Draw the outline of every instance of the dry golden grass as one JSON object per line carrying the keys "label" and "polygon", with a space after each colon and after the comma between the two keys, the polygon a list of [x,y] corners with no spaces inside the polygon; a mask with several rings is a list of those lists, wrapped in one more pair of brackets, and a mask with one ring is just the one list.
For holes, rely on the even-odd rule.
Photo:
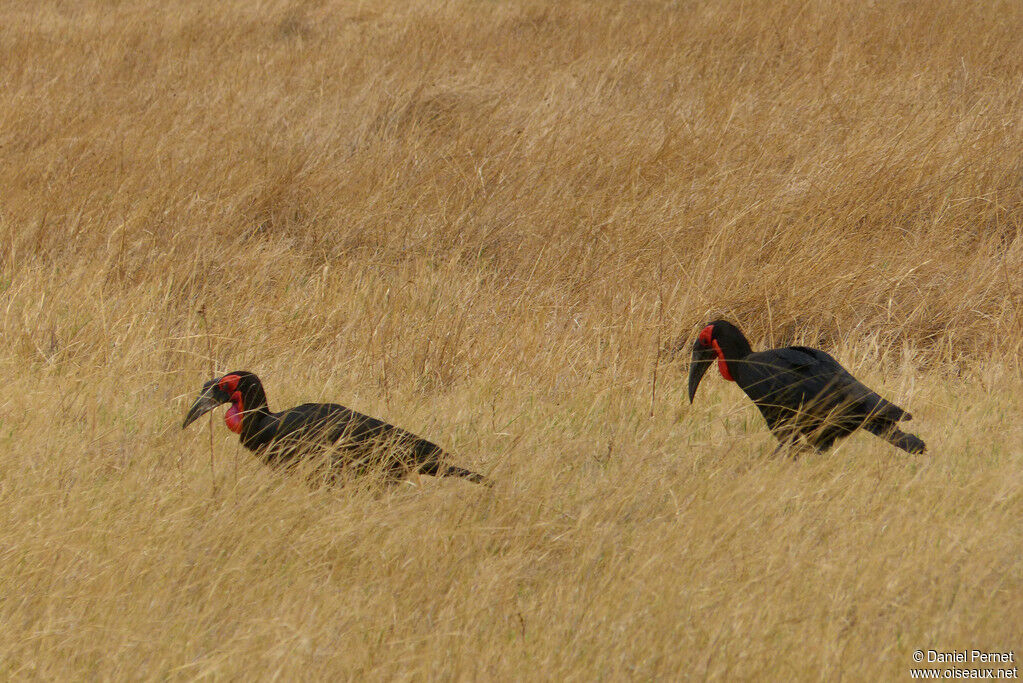
{"label": "dry golden grass", "polygon": [[[1023,3],[1007,2],[471,2],[49,2],[11,0],[0,6],[0,379],[0,676],[45,679],[605,678],[858,678],[907,676],[914,648],[1023,648]],[[455,480],[317,490],[261,467],[216,420],[213,476],[204,422],[182,433],[179,420],[211,368],[258,371],[274,407],[331,399],[427,435],[499,482],[492,491]],[[855,435],[825,457],[771,459],[772,438],[741,391],[710,375],[690,409],[674,345],[719,313],[736,318],[759,348],[800,340],[825,347],[876,389],[911,410],[929,455],[911,457],[868,435]]]}

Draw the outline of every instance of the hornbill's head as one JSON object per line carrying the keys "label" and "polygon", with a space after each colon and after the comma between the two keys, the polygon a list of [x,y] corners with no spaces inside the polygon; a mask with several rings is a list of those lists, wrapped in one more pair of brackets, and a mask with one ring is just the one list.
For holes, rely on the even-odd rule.
{"label": "hornbill's head", "polygon": [[206,413],[225,403],[232,403],[225,416],[225,421],[230,430],[241,433],[243,413],[253,410],[266,404],[265,395],[258,377],[253,373],[245,371],[234,371],[205,383],[198,397],[189,410],[182,425],[183,429]]}
{"label": "hornbill's head", "polygon": [[726,357],[731,360],[739,359],[750,353],[750,347],[741,331],[733,324],[724,320],[716,320],[706,325],[699,334],[693,347],[689,373],[689,397],[692,404],[700,381],[714,360],[718,360],[719,370],[724,378],[734,382],[727,364]]}

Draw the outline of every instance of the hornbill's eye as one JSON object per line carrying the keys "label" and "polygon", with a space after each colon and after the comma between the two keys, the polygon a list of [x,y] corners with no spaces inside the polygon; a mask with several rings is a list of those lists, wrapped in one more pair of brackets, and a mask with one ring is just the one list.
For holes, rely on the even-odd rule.
{"label": "hornbill's eye", "polygon": [[221,387],[222,380],[211,380],[204,385],[198,397],[193,404],[187,414],[183,423],[182,428],[186,427],[197,419],[202,415],[231,400],[231,394]]}
{"label": "hornbill's eye", "polygon": [[236,390],[240,379],[238,375],[230,374],[221,378],[218,383],[220,389],[229,394],[233,394]]}
{"label": "hornbill's eye", "polygon": [[713,325],[707,325],[700,333],[698,337],[699,342],[705,347],[711,347],[713,340]]}

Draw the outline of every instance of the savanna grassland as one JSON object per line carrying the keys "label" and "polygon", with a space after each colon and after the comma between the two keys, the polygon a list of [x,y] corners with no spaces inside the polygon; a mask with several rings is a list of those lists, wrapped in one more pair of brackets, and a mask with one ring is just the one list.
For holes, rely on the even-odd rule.
{"label": "savanna grassland", "polygon": [[[908,678],[914,649],[1023,650],[1023,4],[1016,2],[521,2],[517,1],[209,2],[5,0],[0,9],[0,677],[11,679],[447,679]],[[260,373],[274,408],[333,400],[423,434],[498,482],[493,489],[428,477],[389,487],[369,478],[332,490],[262,467],[217,418],[181,431],[182,416],[206,378],[236,368]],[[908,408],[930,452],[912,457],[864,433],[822,456],[771,458],[774,444],[758,413],[736,386],[708,374],[692,407],[685,396],[685,348],[702,322],[723,315],[740,322],[756,348],[800,342],[823,347],[884,395]]]}

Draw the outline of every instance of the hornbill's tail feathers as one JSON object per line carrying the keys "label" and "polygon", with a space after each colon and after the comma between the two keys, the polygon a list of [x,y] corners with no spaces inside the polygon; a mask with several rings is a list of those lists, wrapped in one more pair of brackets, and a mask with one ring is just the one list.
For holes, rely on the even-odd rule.
{"label": "hornbill's tail feathers", "polygon": [[868,390],[867,395],[861,397],[859,401],[860,409],[867,414],[885,421],[895,422],[912,420],[912,415],[897,405],[885,399],[873,391]]}
{"label": "hornbill's tail feathers", "polygon": [[893,424],[884,425],[867,423],[864,428],[868,431],[884,439],[891,444],[911,454],[923,454],[927,451],[925,442],[913,434],[904,432],[900,430]]}
{"label": "hornbill's tail feathers", "polygon": [[420,465],[417,469],[421,473],[439,477],[448,476],[456,476],[464,478],[472,482],[489,486],[493,486],[493,481],[483,475],[461,467],[447,463],[448,455],[445,451],[435,444],[424,439],[419,439],[413,447]]}
{"label": "hornbill's tail feathers", "polygon": [[464,468],[452,465],[441,466],[438,473],[441,476],[457,476],[465,478],[472,482],[492,487],[494,483],[492,480],[485,476]]}
{"label": "hornbill's tail feathers", "polygon": [[418,467],[418,471],[423,474],[440,477],[447,476],[455,476],[462,477],[472,482],[492,487],[494,482],[485,476],[475,472],[455,465],[447,464],[435,458]]}
{"label": "hornbill's tail feathers", "polygon": [[885,438],[893,445],[912,454],[924,454],[926,450],[925,442],[916,436],[910,433],[906,433],[899,430],[896,430],[888,434]]}

